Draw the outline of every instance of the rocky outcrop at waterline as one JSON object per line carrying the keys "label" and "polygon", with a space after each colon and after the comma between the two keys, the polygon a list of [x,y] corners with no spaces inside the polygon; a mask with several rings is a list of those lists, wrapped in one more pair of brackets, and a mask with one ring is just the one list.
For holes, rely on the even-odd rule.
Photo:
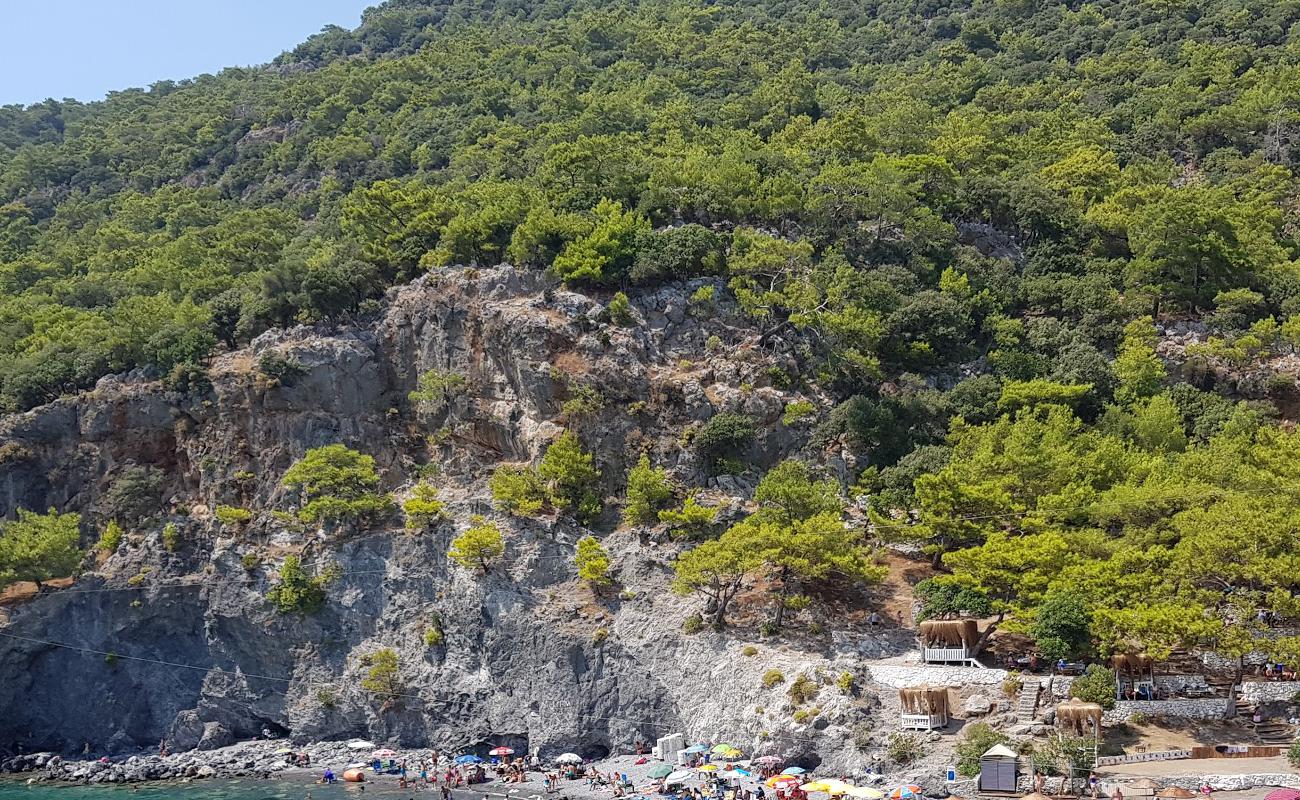
{"label": "rocky outcrop at waterline", "polygon": [[[364,736],[407,746],[462,747],[491,741],[544,755],[570,750],[592,757],[676,731],[831,763],[855,763],[877,713],[869,687],[848,695],[831,685],[841,672],[854,670],[860,651],[833,634],[854,628],[847,619],[801,641],[755,643],[754,656],[741,653],[755,632],[682,634],[682,621],[700,606],[668,591],[677,545],[655,530],[619,527],[614,503],[592,526],[614,558],[617,586],[599,594],[575,579],[574,544],[589,529],[565,517],[523,520],[494,515],[485,480],[497,463],[533,460],[563,429],[577,429],[602,470],[605,492],[617,494],[630,464],[642,451],[724,510],[744,503],[753,486],[746,478],[706,476],[681,431],[723,410],[744,412],[760,432],[747,461],[766,465],[808,447],[810,424],[782,422],[785,405],[806,395],[773,384],[778,375],[797,372],[798,339],[766,338],[727,300],[691,303],[706,278],[632,296],[633,325],[612,323],[602,297],[562,290],[505,267],[447,272],[392,291],[376,319],[341,328],[303,327],[263,334],[249,348],[217,356],[208,371],[211,387],[180,394],[143,374],[105,379],[94,390],[0,421],[0,514],[22,507],[81,511],[87,546],[120,510],[127,487],[163,511],[143,514],[114,553],[93,558],[75,584],[4,606],[0,656],[0,747],[31,752],[129,751],[167,738],[177,750],[219,748],[266,731],[301,742]],[[375,457],[385,490],[401,494],[422,476],[435,476],[450,519],[414,534],[398,520],[365,529],[305,526],[285,520],[289,499],[279,476],[309,449],[337,441]],[[342,569],[321,612],[304,616],[279,614],[264,598],[287,554]],[[473,514],[489,514],[508,532],[503,566],[482,577],[448,563],[447,545]],[[421,411],[406,400],[421,373],[433,369],[465,375],[468,390],[445,408]],[[795,724],[783,686],[762,686],[766,671],[813,675],[824,688],[813,717]],[[398,653],[401,691],[382,701],[361,686],[371,654],[381,647]],[[563,408],[584,386],[597,390],[604,402],[577,415]],[[877,654],[901,653],[911,637],[881,633],[867,650]],[[221,522],[222,507],[250,510],[247,523]],[[291,374],[270,375],[266,363],[292,364]],[[843,469],[837,450],[814,454]],[[430,645],[425,633],[436,625],[443,640]]]}

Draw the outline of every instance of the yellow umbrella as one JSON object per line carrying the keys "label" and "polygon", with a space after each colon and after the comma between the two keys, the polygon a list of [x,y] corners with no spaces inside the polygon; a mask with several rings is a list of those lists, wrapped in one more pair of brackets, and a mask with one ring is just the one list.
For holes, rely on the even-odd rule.
{"label": "yellow umbrella", "polygon": [[844,794],[853,788],[851,785],[835,779],[825,779],[804,784],[802,788],[808,792],[819,792],[834,796]]}
{"label": "yellow umbrella", "polygon": [[847,794],[851,797],[858,798],[865,800],[881,800],[884,796],[883,792],[872,787],[863,786],[865,787],[854,787],[848,790]]}
{"label": "yellow umbrella", "polygon": [[718,770],[718,765],[710,763],[699,766],[698,770],[702,772],[710,772]]}

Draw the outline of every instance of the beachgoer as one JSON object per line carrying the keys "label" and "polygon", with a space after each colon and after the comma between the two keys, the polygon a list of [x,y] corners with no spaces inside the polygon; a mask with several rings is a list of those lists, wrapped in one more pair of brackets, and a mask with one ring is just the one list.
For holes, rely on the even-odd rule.
{"label": "beachgoer", "polygon": [[868,617],[868,621],[871,626],[878,626],[881,621],[881,617],[877,611],[873,610]]}

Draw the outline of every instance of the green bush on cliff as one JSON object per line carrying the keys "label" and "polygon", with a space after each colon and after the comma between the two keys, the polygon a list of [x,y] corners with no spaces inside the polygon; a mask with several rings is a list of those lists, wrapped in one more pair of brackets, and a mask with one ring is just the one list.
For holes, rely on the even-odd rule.
{"label": "green bush on cliff", "polygon": [[397,653],[392,648],[384,648],[377,651],[369,657],[369,668],[361,683],[362,688],[374,694],[386,702],[390,702],[403,692],[403,686],[400,676],[400,667]]}
{"label": "green bush on cliff", "polygon": [[413,531],[423,529],[447,517],[447,513],[443,502],[438,499],[438,491],[436,487],[426,483],[419,483],[412,489],[412,496],[403,502],[402,508],[406,518],[405,528]]}
{"label": "green bush on cliff", "polygon": [[471,517],[472,526],[452,540],[447,556],[464,568],[469,569],[479,568],[485,574],[489,571],[493,562],[505,553],[504,537],[498,526],[481,516]]}
{"label": "green bush on cliff", "polygon": [[571,431],[566,431],[548,447],[537,468],[538,477],[546,484],[548,500],[557,510],[569,512],[581,520],[588,520],[598,515],[601,509],[600,498],[594,493],[601,473],[594,465],[594,457],[583,449],[576,434]]}
{"label": "green bush on cliff", "polygon": [[319,611],[326,601],[326,587],[339,577],[340,571],[336,565],[329,566],[318,576],[309,576],[303,568],[299,556],[290,555],[286,557],[278,573],[278,583],[268,591],[266,597],[281,614],[310,614]]}
{"label": "green bush on cliff", "polygon": [[608,553],[598,540],[592,536],[588,535],[583,537],[577,542],[575,561],[579,578],[596,587],[601,587],[610,583],[610,559]]}
{"label": "green bush on cliff", "polygon": [[111,554],[117,550],[124,538],[124,532],[121,526],[114,520],[110,520],[105,528],[102,532],[96,544],[96,548],[106,553]]}
{"label": "green bush on cliff", "polygon": [[38,585],[49,579],[74,575],[81,561],[82,553],[78,546],[80,533],[80,515],[75,513],[61,514],[51,507],[48,513],[41,514],[23,509],[18,510],[16,519],[0,523],[0,588],[17,581],[33,581]]}
{"label": "green bush on cliff", "polygon": [[338,443],[310,450],[283,475],[282,483],[286,488],[298,491],[304,502],[297,515],[301,521],[311,523],[347,520],[373,520],[382,518],[393,511],[393,503],[390,497],[372,491],[380,484],[374,459]]}
{"label": "green bush on cliff", "polygon": [[489,480],[489,489],[498,509],[517,516],[532,516],[542,512],[546,502],[545,489],[535,470],[530,466],[508,465],[500,465],[494,471]]}
{"label": "green bush on cliff", "polygon": [[659,511],[672,499],[673,493],[672,488],[668,481],[666,471],[661,467],[652,467],[648,455],[642,453],[636,465],[628,472],[626,492],[626,503],[623,513],[623,519],[626,525],[640,525],[651,524],[657,520]]}

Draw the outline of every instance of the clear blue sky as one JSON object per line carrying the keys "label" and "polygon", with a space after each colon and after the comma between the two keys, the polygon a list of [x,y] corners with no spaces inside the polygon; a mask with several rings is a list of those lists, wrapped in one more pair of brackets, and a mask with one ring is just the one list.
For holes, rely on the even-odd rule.
{"label": "clear blue sky", "polygon": [[0,105],[37,102],[48,97],[99,100],[109,91],[145,86],[162,79],[180,79],[215,72],[224,67],[264,64],[330,23],[353,29],[359,23],[361,11],[380,0],[0,0]]}

